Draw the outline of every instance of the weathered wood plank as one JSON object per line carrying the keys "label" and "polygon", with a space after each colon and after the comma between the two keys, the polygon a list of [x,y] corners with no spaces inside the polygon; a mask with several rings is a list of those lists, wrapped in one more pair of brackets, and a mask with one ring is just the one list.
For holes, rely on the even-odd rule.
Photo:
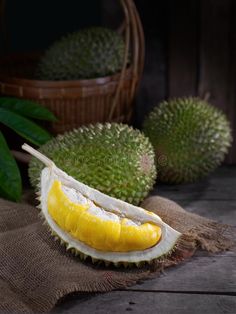
{"label": "weathered wood plank", "polygon": [[[163,27],[163,22],[168,18],[168,14],[165,3],[161,1],[149,0],[149,5],[147,6],[145,1],[141,0],[136,0],[135,3],[139,12],[141,20],[143,24],[145,36],[145,63],[144,70],[136,98],[134,110],[134,116],[135,126],[142,127],[144,118],[152,109],[156,105],[166,98],[167,94],[167,82],[166,78],[167,74],[166,55],[167,51],[166,50],[165,39],[167,36],[165,27]],[[153,10],[154,6],[156,10]]]}
{"label": "weathered wood plank", "polygon": [[236,225],[236,200],[234,201],[223,201],[215,200],[209,201],[195,200],[188,203],[182,200],[180,202],[183,207],[190,212],[192,212],[200,215],[210,219],[213,219],[219,222],[224,223]]}
{"label": "weathered wood plank", "polygon": [[207,1],[201,0],[201,22],[200,28],[201,32],[200,51],[200,61],[199,92],[200,96],[204,96],[204,94],[210,92],[210,101],[214,103],[218,107],[227,112],[228,100],[229,66],[228,68],[229,58],[229,44],[230,14],[230,8],[231,0],[209,0]]}
{"label": "weathered wood plank", "polygon": [[[171,186],[163,185],[161,184],[157,185],[151,193],[151,195],[157,195],[169,198],[175,201],[180,200],[185,200],[187,203],[194,200],[218,201],[216,200],[223,201],[236,201],[236,196],[233,185],[232,187],[227,181],[224,188],[216,185],[207,185],[209,184],[204,185],[200,184],[192,185],[185,185],[179,186],[181,185]],[[234,181],[236,180],[231,180]]]}
{"label": "weathered wood plank", "polygon": [[230,20],[231,24],[230,35],[230,69],[229,96],[229,102],[228,115],[230,119],[234,141],[234,142],[231,149],[230,150],[228,158],[228,162],[231,164],[236,164],[236,108],[235,104],[236,102],[236,79],[235,81],[236,75],[236,60],[235,55],[236,57],[236,17],[235,19],[236,13],[236,2],[232,0],[231,3],[231,16]]}
{"label": "weathered wood plank", "polygon": [[[207,94],[210,96],[209,101],[226,113],[231,120],[230,109],[232,106],[229,99],[230,65],[230,22],[231,0],[227,0],[223,1],[219,0],[207,0],[209,1],[201,0],[201,23],[200,27],[201,31],[200,52],[199,84],[199,94],[202,98]],[[228,156],[225,163],[229,163]]]}
{"label": "weathered wood plank", "polygon": [[146,281],[140,284],[126,289],[134,291],[136,290],[149,291],[181,292],[204,293],[227,293],[236,294],[236,262],[235,253],[225,253],[225,256],[221,256],[195,257],[188,261],[165,271],[165,273],[158,278]]}
{"label": "weathered wood plank", "polygon": [[166,197],[174,201],[188,211],[219,222],[228,224],[236,226],[236,200],[231,201],[221,200],[202,200],[197,198],[193,199],[178,199],[175,194],[165,193],[159,193],[159,195]]}
{"label": "weathered wood plank", "polygon": [[220,167],[213,173],[210,176],[195,183],[190,184],[174,185],[165,185],[157,182],[157,184],[155,188],[152,192],[153,195],[158,195],[170,198],[174,200],[183,200],[187,201],[192,200],[236,200],[236,195],[235,191],[236,183],[236,167]]}
{"label": "weathered wood plank", "polygon": [[166,73],[165,58],[165,54],[164,47],[160,40],[157,39],[156,41],[153,40],[154,34],[150,38],[146,36],[146,51],[145,66],[144,71],[140,85],[135,103],[134,114],[136,126],[142,127],[143,121],[147,114],[151,111],[153,107],[160,103],[166,96],[166,79],[165,77]]}
{"label": "weathered wood plank", "polygon": [[179,97],[188,95],[192,96],[196,95],[197,89],[197,55],[198,47],[197,22],[198,14],[197,5],[198,1],[194,0],[185,0],[175,1],[169,0],[169,23],[170,27],[169,31],[168,54],[168,71],[169,97]]}
{"label": "weathered wood plank", "polygon": [[115,314],[125,313],[131,311],[142,314],[151,314],[155,313],[162,314],[197,314],[201,313],[208,314],[233,314],[236,310],[236,298],[233,296],[211,295],[186,294],[166,293],[157,293],[149,292],[151,293],[137,292],[123,292],[118,291],[102,295],[98,295],[90,299],[85,301],[78,299],[75,301],[69,302],[69,301],[54,310],[53,313],[62,314],[89,313],[104,314],[111,313]]}

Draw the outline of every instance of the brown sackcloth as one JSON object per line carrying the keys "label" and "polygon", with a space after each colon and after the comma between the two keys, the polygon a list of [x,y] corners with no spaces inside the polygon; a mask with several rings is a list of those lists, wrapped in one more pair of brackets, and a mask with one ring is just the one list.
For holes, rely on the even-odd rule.
{"label": "brown sackcloth", "polygon": [[174,202],[158,197],[151,197],[144,202],[143,207],[159,214],[164,221],[184,234],[172,255],[141,269],[136,268],[128,269],[111,267],[107,268],[102,265],[93,265],[90,261],[82,262],[71,254],[65,251],[65,248],[52,238],[46,226],[42,222],[38,215],[38,210],[29,205],[12,203],[0,199],[0,313],[26,313],[33,312],[37,313],[51,310],[60,298],[72,292],[103,292],[132,285],[138,281],[158,275],[164,267],[174,265],[191,256],[198,247],[214,252],[231,248],[235,237],[235,228],[219,224],[196,215],[188,213]]}

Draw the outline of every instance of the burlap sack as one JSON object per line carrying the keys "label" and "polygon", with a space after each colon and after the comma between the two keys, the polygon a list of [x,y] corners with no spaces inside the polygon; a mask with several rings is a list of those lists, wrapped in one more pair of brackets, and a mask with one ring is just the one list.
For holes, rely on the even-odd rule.
{"label": "burlap sack", "polygon": [[77,258],[65,251],[64,247],[52,238],[47,229],[39,218],[37,209],[26,204],[17,204],[5,201],[0,199],[0,312],[7,313],[28,313],[33,312],[37,313],[51,310],[60,298],[72,292],[103,292],[125,287],[134,284],[138,281],[158,275],[162,268],[176,264],[192,255],[198,246],[212,252],[228,249],[232,246],[235,238],[235,229],[229,226],[221,225],[193,214],[187,213],[175,203],[161,197],[151,197],[144,202],[143,207],[158,213],[164,221],[184,234],[176,249],[172,255],[141,269],[134,268],[130,269],[117,269],[113,267],[107,268],[101,265],[93,265],[90,261],[82,262]]}

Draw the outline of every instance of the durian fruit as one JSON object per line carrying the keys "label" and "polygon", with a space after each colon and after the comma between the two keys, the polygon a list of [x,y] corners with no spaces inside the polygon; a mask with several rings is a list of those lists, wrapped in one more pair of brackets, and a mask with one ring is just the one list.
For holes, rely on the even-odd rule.
{"label": "durian fruit", "polygon": [[87,79],[106,76],[116,73],[122,68],[125,51],[125,45],[122,36],[110,29],[101,27],[93,27],[91,28],[85,29],[69,34],[51,45],[45,53],[38,66],[37,73],[37,78],[44,80],[66,80]]}
{"label": "durian fruit", "polygon": [[[136,205],[140,203],[147,195],[150,190],[153,186],[156,176],[155,155],[151,144],[148,138],[143,135],[139,130],[135,130],[127,125],[112,123],[90,125],[80,128],[56,137],[41,147],[40,151],[45,154],[55,162],[58,167],[76,179],[113,197],[115,197]],[[39,160],[32,158],[29,167],[29,175],[32,185],[36,187],[43,165]]]}
{"label": "durian fruit", "polygon": [[227,152],[232,140],[230,126],[226,117],[221,111],[202,100],[195,98],[181,98],[168,101],[164,101],[151,112],[144,122],[143,131],[149,138],[154,147],[157,165],[158,177],[162,182],[173,183],[179,183],[192,182],[205,176],[212,171],[223,161],[224,157]]}
{"label": "durian fruit", "polygon": [[103,261],[107,266],[110,262],[116,265],[124,264],[126,266],[132,264],[141,265],[146,262],[150,262],[160,257],[169,253],[174,249],[175,245],[181,234],[162,221],[160,217],[153,213],[106,195],[76,180],[55,166],[51,160],[26,144],[24,144],[22,148],[37,158],[46,165],[41,174],[39,197],[42,215],[49,227],[53,235],[57,237],[70,249],[84,260],[89,256],[94,261]]}

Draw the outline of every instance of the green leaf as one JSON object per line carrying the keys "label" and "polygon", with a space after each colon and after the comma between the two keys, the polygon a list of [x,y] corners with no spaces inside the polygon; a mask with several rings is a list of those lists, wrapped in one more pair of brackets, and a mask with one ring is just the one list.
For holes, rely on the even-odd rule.
{"label": "green leaf", "polygon": [[18,168],[17,164],[10,151],[3,135],[0,130],[0,194],[6,198],[10,199],[11,200],[16,201],[20,200],[21,195],[22,187],[20,172]]}
{"label": "green leaf", "polygon": [[36,145],[40,146],[50,140],[52,136],[45,130],[33,122],[17,114],[6,109],[0,108],[0,123],[1,123],[7,126],[13,130],[21,136],[30,142]]}
{"label": "green leaf", "polygon": [[0,100],[0,108],[2,108],[7,109],[16,113],[23,116],[28,117],[35,119],[50,121],[57,121],[57,119],[52,112],[51,112],[46,108],[32,101],[28,100],[14,98],[6,97],[1,97]]}

